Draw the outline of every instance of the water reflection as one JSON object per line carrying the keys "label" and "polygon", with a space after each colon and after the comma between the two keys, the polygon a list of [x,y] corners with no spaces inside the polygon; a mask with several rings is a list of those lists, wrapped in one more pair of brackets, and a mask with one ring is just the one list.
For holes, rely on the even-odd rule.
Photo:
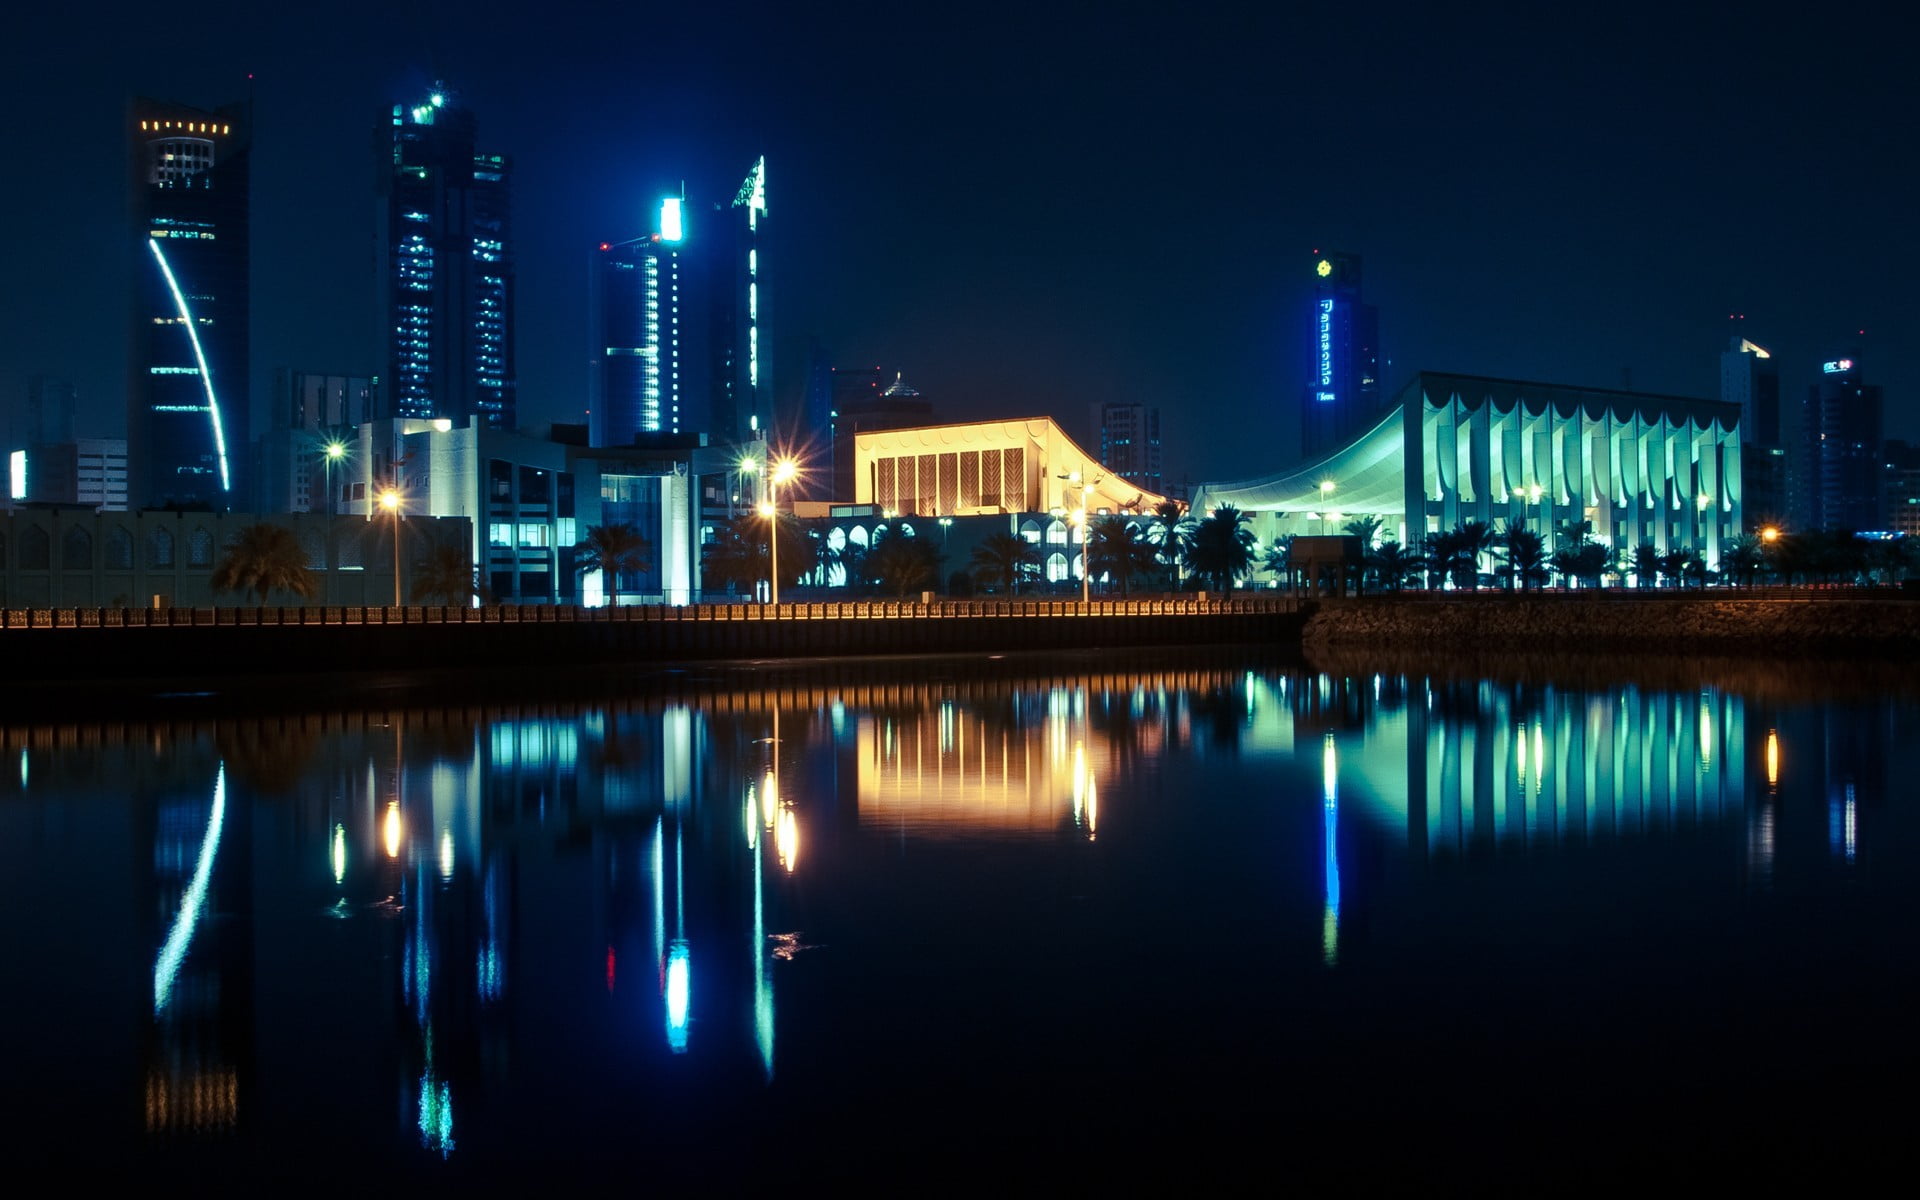
{"label": "water reflection", "polygon": [[[528,1104],[555,1103],[554,1071],[613,1089],[692,1063],[719,1076],[743,1062],[764,1086],[822,1022],[780,1008],[798,982],[832,970],[833,946],[917,882],[886,864],[957,861],[1007,845],[1047,848],[1046,872],[1083,874],[1123,892],[1161,849],[1220,819],[1228,842],[1269,840],[1263,871],[1314,896],[1297,918],[1320,936],[1299,958],[1333,980],[1367,952],[1366,923],[1394,878],[1437,864],[1726,833],[1751,887],[1773,888],[1786,873],[1860,869],[1871,859],[1899,705],[1785,705],[1722,689],[1588,688],[1403,674],[1350,675],[1228,667],[1134,672],[1003,670],[939,678],[724,676],[670,695],[596,704],[326,714],[280,720],[9,727],[0,748],[19,765],[3,833],[130,914],[156,914],[120,946],[146,970],[144,1078],[145,1130],[159,1139],[247,1133],[257,1105],[278,1129],[311,1112],[383,1110],[386,1133],[426,1160],[453,1161],[512,1133]],[[123,878],[101,869],[84,836],[30,815],[80,809],[102,795],[148,866]],[[29,961],[23,973],[85,971],[111,993],[118,968]],[[1282,925],[1294,893],[1258,894]],[[1819,796],[1818,814],[1785,798]]]}

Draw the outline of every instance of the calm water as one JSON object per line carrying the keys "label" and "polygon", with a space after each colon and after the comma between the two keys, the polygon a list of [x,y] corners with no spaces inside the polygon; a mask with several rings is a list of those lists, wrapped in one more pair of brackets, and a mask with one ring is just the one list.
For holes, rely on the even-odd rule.
{"label": "calm water", "polygon": [[199,1178],[494,1183],[523,1172],[620,1185],[835,1177],[918,1185],[972,1174],[1065,1181],[1273,1169],[1416,1173],[1433,1161],[1581,1163],[1707,1155],[1723,1169],[1769,1170],[1785,1154],[1867,1163],[1908,1137],[1920,991],[1913,696],[1870,688],[1554,682],[1551,671],[1467,679],[1413,671],[1336,673],[1213,653],[726,669],[652,679],[619,699],[8,726],[0,730],[0,1047],[12,1158]]}

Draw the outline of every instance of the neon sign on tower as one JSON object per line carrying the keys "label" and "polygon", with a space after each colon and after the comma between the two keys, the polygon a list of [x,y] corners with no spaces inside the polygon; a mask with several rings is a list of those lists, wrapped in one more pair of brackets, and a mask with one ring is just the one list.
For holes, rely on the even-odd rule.
{"label": "neon sign on tower", "polygon": [[1320,386],[1315,399],[1321,403],[1330,403],[1334,401],[1333,379],[1332,324],[1335,300],[1331,297],[1323,297],[1317,302],[1319,382]]}

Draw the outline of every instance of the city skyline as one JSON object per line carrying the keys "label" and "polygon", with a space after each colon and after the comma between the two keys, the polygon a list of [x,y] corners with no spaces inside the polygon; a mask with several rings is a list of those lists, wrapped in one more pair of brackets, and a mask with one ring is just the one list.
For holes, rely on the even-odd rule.
{"label": "city skyline", "polygon": [[[1888,436],[1915,438],[1910,242],[1892,236],[1913,169],[1883,115],[1905,87],[1868,25],[1850,25],[1847,56],[1819,56],[1779,30],[1662,20],[1582,29],[1414,18],[1367,27],[1220,14],[1167,31],[1124,11],[1075,25],[1059,9],[948,28],[940,17],[755,12],[725,28],[702,17],[660,21],[647,79],[636,82],[594,35],[618,10],[585,8],[535,22],[425,21],[383,39],[375,8],[348,4],[329,27],[308,32],[251,10],[164,59],[144,52],[165,20],[141,14],[81,46],[68,16],[33,14],[16,44],[45,51],[9,78],[50,113],[49,175],[72,186],[9,196],[10,223],[40,231],[16,266],[36,303],[0,339],[0,365],[16,439],[30,373],[74,379],[83,430],[108,435],[126,393],[120,347],[100,344],[97,313],[125,311],[135,264],[121,240],[120,125],[127,96],[144,93],[212,106],[252,91],[255,104],[253,414],[259,428],[273,368],[379,369],[370,138],[387,111],[444,77],[481,118],[487,144],[551,186],[516,196],[521,427],[585,419],[590,337],[583,252],[611,229],[640,227],[665,195],[768,155],[783,234],[767,277],[777,407],[796,407],[808,338],[834,348],[840,363],[898,363],[960,421],[1050,411],[1077,425],[1095,402],[1161,406],[1169,479],[1253,475],[1295,444],[1310,289],[1292,268],[1316,245],[1365,255],[1390,393],[1420,368],[1478,373],[1713,397],[1730,311],[1783,362],[1783,396],[1804,396],[1823,360],[1858,348],[1865,376],[1886,389]],[[824,72],[837,48],[871,70]],[[1148,229],[1172,252],[1138,250]]]}

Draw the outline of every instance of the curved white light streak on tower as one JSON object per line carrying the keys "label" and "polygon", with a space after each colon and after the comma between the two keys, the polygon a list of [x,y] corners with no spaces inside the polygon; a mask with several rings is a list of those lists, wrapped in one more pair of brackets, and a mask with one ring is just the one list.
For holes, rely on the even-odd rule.
{"label": "curved white light streak on tower", "polygon": [[157,240],[150,237],[148,245],[159,266],[189,337],[207,396],[217,455],[219,461],[223,492],[231,492],[228,457],[219,407],[211,379],[210,370],[189,308],[164,253]]}

